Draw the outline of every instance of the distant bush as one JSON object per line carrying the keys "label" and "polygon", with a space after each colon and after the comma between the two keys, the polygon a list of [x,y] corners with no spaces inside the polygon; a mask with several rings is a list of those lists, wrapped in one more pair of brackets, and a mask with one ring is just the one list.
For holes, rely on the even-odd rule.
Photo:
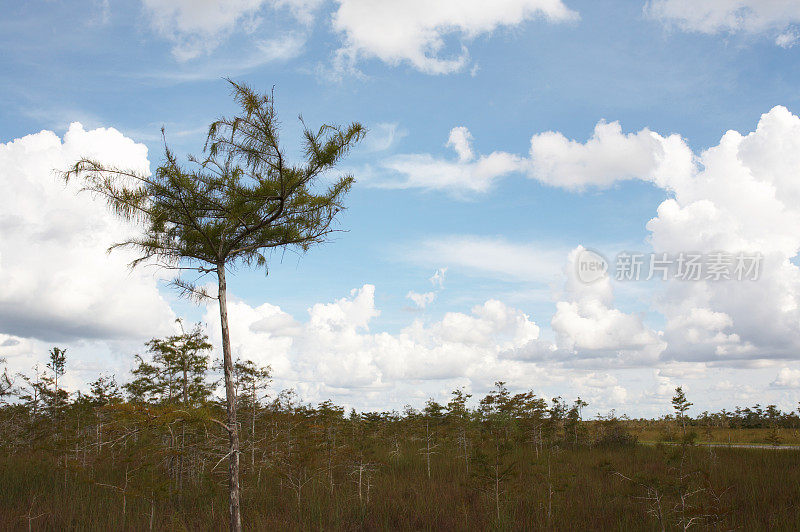
{"label": "distant bush", "polygon": [[774,427],[768,434],[766,438],[766,443],[777,447],[783,442],[777,430]]}
{"label": "distant bush", "polygon": [[610,417],[599,421],[597,428],[597,432],[593,441],[593,446],[606,448],[627,447],[633,446],[637,444],[638,438],[627,429],[620,420],[614,417]]}
{"label": "distant bush", "polygon": [[698,433],[693,430],[688,432],[683,436],[681,440],[683,444],[688,445],[694,445],[698,438]]}

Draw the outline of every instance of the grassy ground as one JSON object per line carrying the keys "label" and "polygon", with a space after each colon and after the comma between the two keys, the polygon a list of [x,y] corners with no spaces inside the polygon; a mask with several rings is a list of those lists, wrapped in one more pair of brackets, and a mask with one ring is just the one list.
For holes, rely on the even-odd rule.
{"label": "grassy ground", "polygon": [[[508,475],[501,480],[466,474],[464,461],[438,455],[433,461],[429,479],[423,458],[413,451],[377,460],[374,471],[362,476],[361,496],[352,470],[336,470],[333,486],[322,471],[314,471],[298,497],[287,477],[244,469],[243,518],[246,530],[294,529],[299,530],[491,530],[637,530],[680,529],[689,523],[695,529],[746,530],[797,530],[800,525],[800,453],[751,450],[639,446],[610,449],[572,448],[538,454],[529,446],[514,449],[502,462],[510,467]],[[223,474],[205,477],[179,497],[165,498],[155,493],[124,492],[124,472],[119,469],[96,470],[91,479],[78,469],[65,470],[47,460],[25,455],[0,458],[0,530],[45,530],[149,530],[170,530],[225,530],[228,524]],[[117,488],[100,485],[100,477]]]}
{"label": "grassy ground", "polygon": [[[773,429],[763,428],[746,429],[712,428],[694,427],[686,430],[696,433],[696,443],[737,444],[800,445],[800,430],[784,428]],[[657,425],[638,427],[632,427],[631,432],[636,435],[640,442],[680,441],[681,432],[672,427],[666,429]],[[777,436],[778,440],[774,442],[774,436]]]}

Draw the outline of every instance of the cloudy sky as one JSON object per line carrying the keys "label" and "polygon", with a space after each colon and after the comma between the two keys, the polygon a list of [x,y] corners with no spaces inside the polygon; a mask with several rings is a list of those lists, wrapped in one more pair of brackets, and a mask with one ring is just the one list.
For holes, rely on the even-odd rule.
{"label": "cloudy sky", "polygon": [[[103,371],[124,375],[146,339],[171,332],[175,317],[206,323],[212,340],[219,345],[216,308],[178,300],[155,268],[126,269],[130,255],[104,253],[108,246],[136,229],[108,215],[103,204],[60,183],[52,172],[85,155],[147,172],[162,161],[161,126],[174,152],[199,153],[208,122],[234,110],[223,75],[274,92],[287,154],[298,155],[299,113],[309,124],[362,122],[371,132],[341,168],[358,180],[335,240],[304,255],[274,253],[268,273],[238,269],[230,282],[234,353],[273,367],[277,387],[295,387],[307,402],[330,398],[356,408],[395,408],[445,397],[460,385],[480,396],[497,380],[547,396],[584,397],[593,413],[666,414],[674,386],[683,385],[699,411],[759,403],[794,409],[800,397],[800,82],[800,4],[793,0],[427,0],[186,0],[0,1],[0,191],[0,353],[12,371],[29,371],[53,344],[69,347],[67,381],[74,391]],[[650,279],[616,280],[618,254],[710,254],[715,252],[759,254],[758,280]],[[609,275],[587,284],[576,271],[589,249],[608,259]]]}

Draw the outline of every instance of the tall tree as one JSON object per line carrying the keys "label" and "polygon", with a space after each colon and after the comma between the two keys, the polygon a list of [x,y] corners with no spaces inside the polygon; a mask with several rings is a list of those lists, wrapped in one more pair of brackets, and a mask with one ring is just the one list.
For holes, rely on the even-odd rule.
{"label": "tall tree", "polygon": [[241,530],[239,483],[239,438],[237,426],[233,368],[228,320],[226,272],[237,265],[267,267],[270,249],[291,247],[304,251],[315,244],[324,242],[333,231],[334,218],[344,208],[343,199],[355,180],[348,174],[320,187],[320,178],[330,173],[353,146],[363,138],[366,131],[358,122],[345,127],[326,124],[313,131],[303,123],[303,164],[291,165],[279,143],[279,126],[271,95],[257,93],[248,86],[228,80],[241,113],[231,118],[221,118],[210,125],[202,157],[189,156],[189,167],[182,166],[165,143],[165,162],[151,175],[106,165],[84,157],[63,173],[64,180],[79,179],[84,189],[104,197],[113,211],[123,217],[142,222],[142,235],[114,245],[132,247],[141,254],[131,265],[152,259],[179,272],[173,283],[185,295],[199,298],[212,297],[203,289],[180,275],[193,270],[200,275],[216,274],[221,328],[227,416],[224,426],[229,436],[229,493],[231,530]]}

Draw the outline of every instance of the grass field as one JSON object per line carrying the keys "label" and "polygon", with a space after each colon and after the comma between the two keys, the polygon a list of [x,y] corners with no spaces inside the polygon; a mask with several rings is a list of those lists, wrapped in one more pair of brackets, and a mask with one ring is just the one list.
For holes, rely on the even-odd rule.
{"label": "grass field", "polygon": [[[503,460],[511,472],[497,481],[466,473],[466,462],[436,454],[428,477],[425,458],[410,448],[393,457],[383,448],[363,474],[360,495],[357,476],[343,467],[332,473],[332,484],[322,471],[309,471],[308,481],[299,494],[288,477],[244,469],[243,483],[244,495],[243,520],[251,530],[374,530],[385,529],[418,530],[534,529],[549,530],[678,530],[682,528],[732,530],[796,530],[800,524],[800,453],[763,450],[715,449],[640,445],[617,448],[555,448],[538,453],[530,446],[515,447]],[[83,471],[34,456],[5,456],[0,463],[0,530],[71,530],[226,530],[228,523],[224,475],[211,473],[179,495],[163,496],[131,490],[123,493],[125,477],[122,467],[95,470],[92,478]],[[739,435],[746,440],[756,436]]]}
{"label": "grass field", "polygon": [[[800,445],[800,430],[787,428],[770,429],[766,428],[738,429],[711,427],[697,427],[692,429],[696,436],[696,443],[735,444]],[[664,441],[679,441],[681,436],[679,432],[674,429],[667,431],[657,426],[632,428],[632,433],[636,435],[639,441],[653,443]],[[777,441],[772,440],[777,435]]]}

